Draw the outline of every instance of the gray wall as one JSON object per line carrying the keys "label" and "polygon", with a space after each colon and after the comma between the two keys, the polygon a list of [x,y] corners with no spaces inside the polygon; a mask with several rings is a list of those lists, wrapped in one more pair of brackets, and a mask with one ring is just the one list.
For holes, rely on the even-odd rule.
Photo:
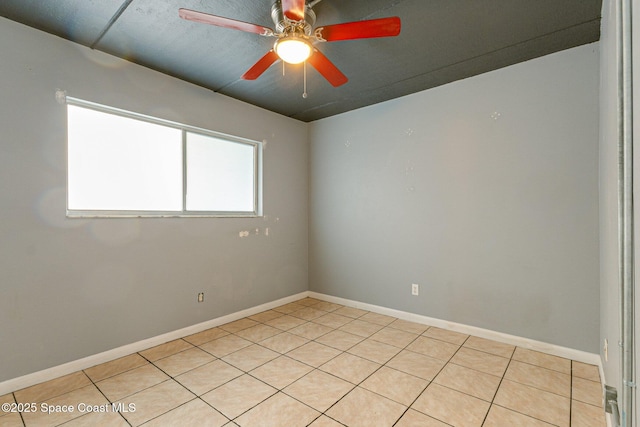
{"label": "gray wall", "polygon": [[[0,18],[0,89],[0,335],[0,382],[310,289],[319,292],[500,331],[597,353],[599,345],[598,178],[598,46],[588,45],[406,97],[306,125]],[[65,107],[54,100],[58,87],[74,97],[265,142],[265,219],[65,219]],[[270,228],[270,234],[239,239],[238,231]],[[617,315],[603,315],[601,334],[607,336]],[[422,285],[419,297],[410,296],[410,283]],[[194,297],[204,290],[206,303],[197,304]],[[603,302],[613,290],[603,285]]]}
{"label": "gray wall", "polygon": [[[308,286],[307,125],[260,109],[0,18],[0,89],[0,361],[0,381],[16,377],[307,290]],[[65,182],[66,108],[55,101],[55,89],[65,89],[70,96],[260,141],[267,140],[264,156],[265,219],[65,219]],[[239,239],[238,231],[270,228],[270,234]],[[205,291],[205,303],[196,304],[196,293]]]}
{"label": "gray wall", "polygon": [[[310,126],[310,290],[512,334],[590,352],[598,352],[599,330],[598,170],[598,44],[590,44],[377,105],[314,122]],[[410,295],[411,282],[422,286],[418,298]]]}

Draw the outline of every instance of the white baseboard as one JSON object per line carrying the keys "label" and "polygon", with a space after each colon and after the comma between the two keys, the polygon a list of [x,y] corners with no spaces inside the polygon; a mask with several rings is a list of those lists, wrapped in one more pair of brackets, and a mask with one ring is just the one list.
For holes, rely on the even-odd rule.
{"label": "white baseboard", "polygon": [[136,342],[80,359],[12,379],[0,382],[0,396],[43,382],[113,360],[177,339],[181,338],[249,316],[307,297],[309,292],[305,291],[297,294],[207,321],[184,328]]}
{"label": "white baseboard", "polygon": [[436,327],[492,340],[517,346],[593,365],[597,365],[602,373],[601,360],[599,355],[530,339],[490,330],[429,317],[421,315],[374,305],[313,292],[309,292],[310,297],[322,300],[365,310],[394,317],[405,320]]}
{"label": "white baseboard", "polygon": [[181,338],[218,326],[307,297],[361,309],[410,321],[501,342],[598,366],[602,376],[603,372],[600,356],[595,354],[489,330],[384,307],[341,298],[309,291],[305,291],[300,293],[184,328],[133,343],[100,353],[16,378],[0,382],[0,396],[15,391],[46,381],[122,357],[177,339]]}

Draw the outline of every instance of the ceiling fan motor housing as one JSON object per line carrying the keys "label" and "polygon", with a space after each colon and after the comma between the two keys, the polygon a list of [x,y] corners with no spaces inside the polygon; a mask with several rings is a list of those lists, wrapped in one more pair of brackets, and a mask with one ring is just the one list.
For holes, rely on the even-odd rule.
{"label": "ceiling fan motor housing", "polygon": [[276,0],[271,9],[271,15],[277,33],[292,34],[290,33],[301,32],[307,36],[311,36],[313,26],[316,20],[316,16],[312,9],[307,5],[305,4],[304,20],[300,21],[293,21],[287,18],[283,13],[281,0]]}

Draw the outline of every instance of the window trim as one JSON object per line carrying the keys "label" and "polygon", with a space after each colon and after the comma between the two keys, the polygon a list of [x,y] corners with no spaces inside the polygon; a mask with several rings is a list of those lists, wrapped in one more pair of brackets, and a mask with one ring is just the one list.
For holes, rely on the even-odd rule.
{"label": "window trim", "polygon": [[[197,217],[247,218],[260,217],[264,214],[262,209],[263,197],[263,146],[261,142],[189,125],[129,111],[67,96],[66,104],[90,109],[101,112],[120,116],[181,130],[182,162],[182,210],[178,211],[112,210],[85,210],[69,209],[69,155],[68,134],[65,146],[66,164],[66,217],[71,218],[113,218],[152,217],[167,218]],[[192,211],[186,210],[187,187],[187,133],[213,137],[233,143],[237,143],[252,146],[254,151],[254,178],[253,182],[254,206],[254,211]]]}

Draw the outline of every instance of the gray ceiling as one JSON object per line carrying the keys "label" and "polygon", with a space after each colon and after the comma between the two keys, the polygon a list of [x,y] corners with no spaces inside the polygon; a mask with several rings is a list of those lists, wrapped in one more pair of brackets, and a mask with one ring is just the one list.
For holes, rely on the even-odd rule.
{"label": "gray ceiling", "polygon": [[1,16],[188,81],[228,96],[307,122],[409,94],[565,49],[599,40],[601,0],[321,0],[313,8],[317,16],[316,26],[398,15],[402,21],[402,33],[397,37],[323,43],[316,46],[349,78],[348,84],[335,88],[311,67],[307,68],[307,99],[303,98],[302,66],[287,65],[284,77],[281,63],[276,63],[256,81],[244,81],[239,77],[272,47],[275,39],[179,19],[178,8],[187,8],[274,28],[269,11],[274,0],[1,0],[0,7]]}

